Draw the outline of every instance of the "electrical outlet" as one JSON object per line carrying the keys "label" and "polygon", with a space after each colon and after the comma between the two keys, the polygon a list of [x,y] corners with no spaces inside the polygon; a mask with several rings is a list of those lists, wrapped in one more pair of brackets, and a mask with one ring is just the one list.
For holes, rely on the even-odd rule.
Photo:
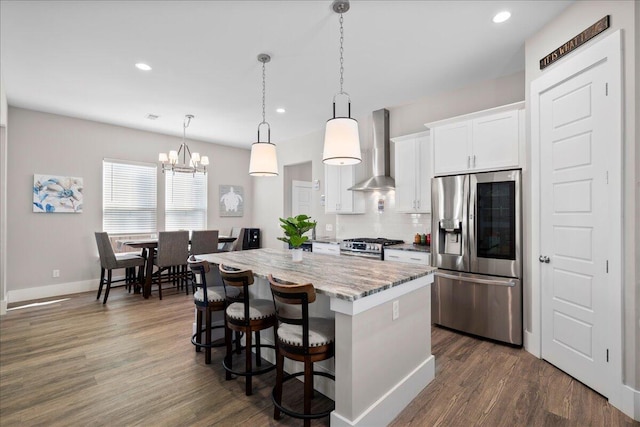
{"label": "electrical outlet", "polygon": [[58,278],[60,275],[60,270],[56,269],[55,268],[52,272],[52,277],[54,278]]}
{"label": "electrical outlet", "polygon": [[325,226],[327,232],[329,232],[333,231],[333,225],[331,224],[326,224],[326,228]]}
{"label": "electrical outlet", "polygon": [[395,300],[392,304],[392,320],[395,320],[399,318],[399,300]]}

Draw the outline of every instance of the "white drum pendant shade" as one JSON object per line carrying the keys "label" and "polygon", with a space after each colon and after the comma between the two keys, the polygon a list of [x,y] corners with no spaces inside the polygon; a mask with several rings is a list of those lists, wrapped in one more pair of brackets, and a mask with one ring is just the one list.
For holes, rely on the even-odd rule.
{"label": "white drum pendant shade", "polygon": [[252,144],[250,157],[249,174],[252,176],[278,176],[278,168],[276,151],[276,147],[274,144],[265,142],[257,142]]}
{"label": "white drum pendant shade", "polygon": [[361,162],[361,152],[360,148],[358,124],[356,120],[348,117],[341,117],[328,120],[326,125],[323,155],[323,163],[331,165],[353,165]]}

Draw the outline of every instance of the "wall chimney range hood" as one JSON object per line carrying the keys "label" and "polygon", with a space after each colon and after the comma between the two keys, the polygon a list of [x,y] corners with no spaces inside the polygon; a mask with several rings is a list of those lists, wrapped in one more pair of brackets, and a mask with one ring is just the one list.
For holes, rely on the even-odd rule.
{"label": "wall chimney range hood", "polygon": [[357,191],[386,191],[395,189],[395,181],[390,175],[390,144],[389,121],[389,111],[385,109],[381,109],[372,112],[373,121],[373,147],[372,156],[373,160],[371,177],[349,188],[348,190]]}

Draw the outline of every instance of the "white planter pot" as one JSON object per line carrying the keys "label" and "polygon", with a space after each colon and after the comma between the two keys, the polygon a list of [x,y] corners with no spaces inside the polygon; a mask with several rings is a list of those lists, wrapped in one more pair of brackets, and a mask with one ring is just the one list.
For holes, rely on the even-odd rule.
{"label": "white planter pot", "polygon": [[301,262],[303,257],[303,250],[300,248],[294,248],[296,249],[291,249],[292,259],[293,262]]}

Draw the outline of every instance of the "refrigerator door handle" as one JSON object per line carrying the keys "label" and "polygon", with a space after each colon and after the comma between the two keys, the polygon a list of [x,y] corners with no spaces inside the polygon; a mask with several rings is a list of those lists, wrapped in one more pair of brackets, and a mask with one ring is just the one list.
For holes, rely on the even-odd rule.
{"label": "refrigerator door handle", "polygon": [[477,278],[466,276],[453,275],[437,271],[435,274],[440,277],[455,280],[460,280],[468,282],[476,283],[480,284],[512,287],[516,286],[516,282],[508,279],[504,280],[494,280]]}

